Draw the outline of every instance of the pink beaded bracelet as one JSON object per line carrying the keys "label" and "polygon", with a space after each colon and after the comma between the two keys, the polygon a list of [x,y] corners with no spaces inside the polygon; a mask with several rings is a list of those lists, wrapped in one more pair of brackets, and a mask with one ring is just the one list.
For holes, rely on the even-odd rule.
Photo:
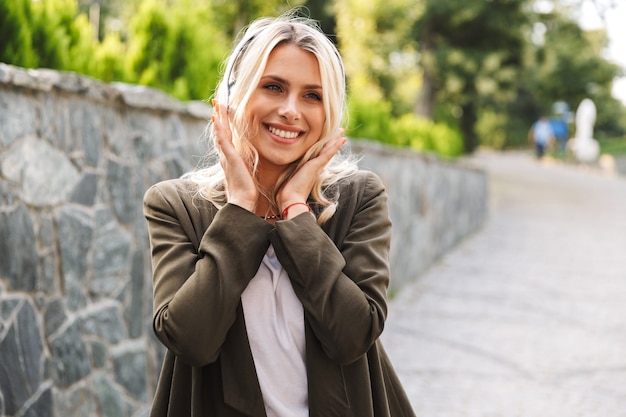
{"label": "pink beaded bracelet", "polygon": [[288,211],[290,208],[296,205],[305,205],[310,213],[311,209],[309,205],[303,202],[294,202],[296,203],[292,203],[286,206],[282,212],[281,218],[284,220],[286,220],[287,219]]}

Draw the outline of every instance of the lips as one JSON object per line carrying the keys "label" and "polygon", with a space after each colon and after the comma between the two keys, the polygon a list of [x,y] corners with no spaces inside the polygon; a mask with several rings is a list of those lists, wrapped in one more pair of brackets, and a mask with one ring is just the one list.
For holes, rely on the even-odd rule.
{"label": "lips", "polygon": [[279,138],[291,140],[296,138],[302,134],[304,132],[300,131],[286,130],[281,129],[268,125],[266,125],[266,127],[269,131],[271,133],[274,135],[279,137]]}

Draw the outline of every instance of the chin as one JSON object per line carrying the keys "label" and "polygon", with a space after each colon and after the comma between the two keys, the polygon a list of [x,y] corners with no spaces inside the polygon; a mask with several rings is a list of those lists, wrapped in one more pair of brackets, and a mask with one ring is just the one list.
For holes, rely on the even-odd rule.
{"label": "chin", "polygon": [[265,165],[277,167],[281,167],[285,169],[296,162],[297,162],[302,158],[303,154],[295,156],[293,155],[281,155],[278,153],[274,153],[265,158],[261,156],[259,163],[261,166]]}

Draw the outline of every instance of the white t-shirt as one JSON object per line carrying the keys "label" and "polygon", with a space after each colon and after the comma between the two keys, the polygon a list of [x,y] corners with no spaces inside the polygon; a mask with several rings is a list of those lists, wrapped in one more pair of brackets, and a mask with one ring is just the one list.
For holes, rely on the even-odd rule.
{"label": "white t-shirt", "polygon": [[268,417],[308,417],[308,390],[305,357],[305,342],[303,306],[295,294],[287,273],[277,259],[273,246],[270,245],[256,274],[241,296],[247,332],[258,378]]}

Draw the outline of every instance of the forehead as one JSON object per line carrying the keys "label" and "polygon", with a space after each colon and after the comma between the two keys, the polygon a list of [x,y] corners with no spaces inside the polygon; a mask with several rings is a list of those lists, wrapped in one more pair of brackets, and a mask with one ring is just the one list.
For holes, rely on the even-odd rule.
{"label": "forehead", "polygon": [[287,43],[276,46],[270,54],[264,71],[264,75],[271,75],[283,77],[289,76],[293,78],[308,78],[308,83],[312,82],[311,77],[321,84],[321,79],[318,58],[313,54],[292,43]]}

